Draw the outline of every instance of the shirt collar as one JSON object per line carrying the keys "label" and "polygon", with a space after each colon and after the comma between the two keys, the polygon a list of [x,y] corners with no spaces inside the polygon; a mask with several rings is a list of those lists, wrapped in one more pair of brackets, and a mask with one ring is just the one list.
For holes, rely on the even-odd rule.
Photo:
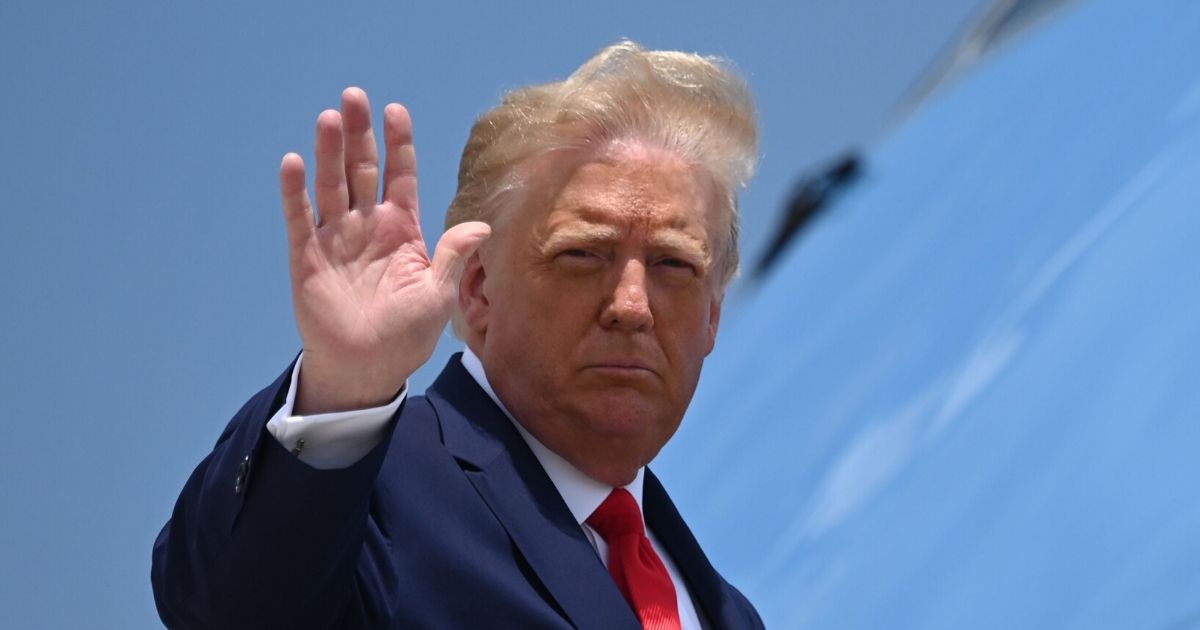
{"label": "shirt collar", "polygon": [[[583,524],[609,495],[613,487],[588,477],[559,455],[544,445],[525,429],[521,423],[514,418],[497,396],[488,381],[481,361],[470,348],[465,348],[461,359],[464,367],[480,386],[508,417],[528,445],[558,491],[577,522]],[[644,468],[639,468],[634,481],[624,487],[635,499],[640,511],[642,506]]]}

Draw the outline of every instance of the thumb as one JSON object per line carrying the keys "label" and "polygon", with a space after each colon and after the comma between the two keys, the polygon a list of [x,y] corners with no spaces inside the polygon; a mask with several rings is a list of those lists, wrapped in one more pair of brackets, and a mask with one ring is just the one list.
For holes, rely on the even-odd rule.
{"label": "thumb", "polygon": [[431,266],[435,280],[442,286],[456,287],[466,262],[492,233],[489,224],[477,222],[465,222],[451,227],[441,237],[436,247]]}

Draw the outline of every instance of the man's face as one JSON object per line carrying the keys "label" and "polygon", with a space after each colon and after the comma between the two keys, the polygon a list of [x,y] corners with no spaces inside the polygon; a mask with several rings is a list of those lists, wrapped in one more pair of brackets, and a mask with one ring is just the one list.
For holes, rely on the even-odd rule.
{"label": "man's face", "polygon": [[590,476],[617,485],[630,482],[637,468],[648,463],[675,432],[692,397],[704,359],[713,348],[722,300],[714,260],[725,225],[712,203],[712,185],[671,152],[634,144],[621,145],[559,177],[560,188],[528,203],[502,223],[482,254],[474,277],[469,268],[463,290],[471,291],[471,276],[479,280],[467,318],[473,344],[500,399],[534,436]]}

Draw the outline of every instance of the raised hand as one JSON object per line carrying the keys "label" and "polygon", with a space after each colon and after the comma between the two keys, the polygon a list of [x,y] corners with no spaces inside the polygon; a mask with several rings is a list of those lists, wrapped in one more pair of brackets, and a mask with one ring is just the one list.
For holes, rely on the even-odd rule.
{"label": "raised hand", "polygon": [[302,158],[293,152],[284,156],[280,170],[280,184],[288,235],[293,301],[304,352],[295,410],[300,415],[381,405],[394,397],[409,376],[429,358],[455,304],[457,284],[465,262],[490,234],[488,225],[473,221],[446,230],[430,260],[420,229],[412,122],[406,109],[397,103],[387,105],[384,115],[385,156],[383,199],[378,200],[379,162],[366,92],[355,87],[343,91],[341,112],[328,109],[317,118],[315,192],[318,220],[314,221]]}

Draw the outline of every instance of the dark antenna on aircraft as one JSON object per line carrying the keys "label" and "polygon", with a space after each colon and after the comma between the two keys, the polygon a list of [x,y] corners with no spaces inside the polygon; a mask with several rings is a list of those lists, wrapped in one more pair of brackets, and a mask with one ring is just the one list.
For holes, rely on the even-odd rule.
{"label": "dark antenna on aircraft", "polygon": [[833,161],[830,165],[803,176],[787,205],[781,222],[770,245],[756,266],[753,274],[756,279],[763,277],[789,245],[828,205],[834,195],[857,178],[860,170],[860,159],[856,152],[852,152]]}

